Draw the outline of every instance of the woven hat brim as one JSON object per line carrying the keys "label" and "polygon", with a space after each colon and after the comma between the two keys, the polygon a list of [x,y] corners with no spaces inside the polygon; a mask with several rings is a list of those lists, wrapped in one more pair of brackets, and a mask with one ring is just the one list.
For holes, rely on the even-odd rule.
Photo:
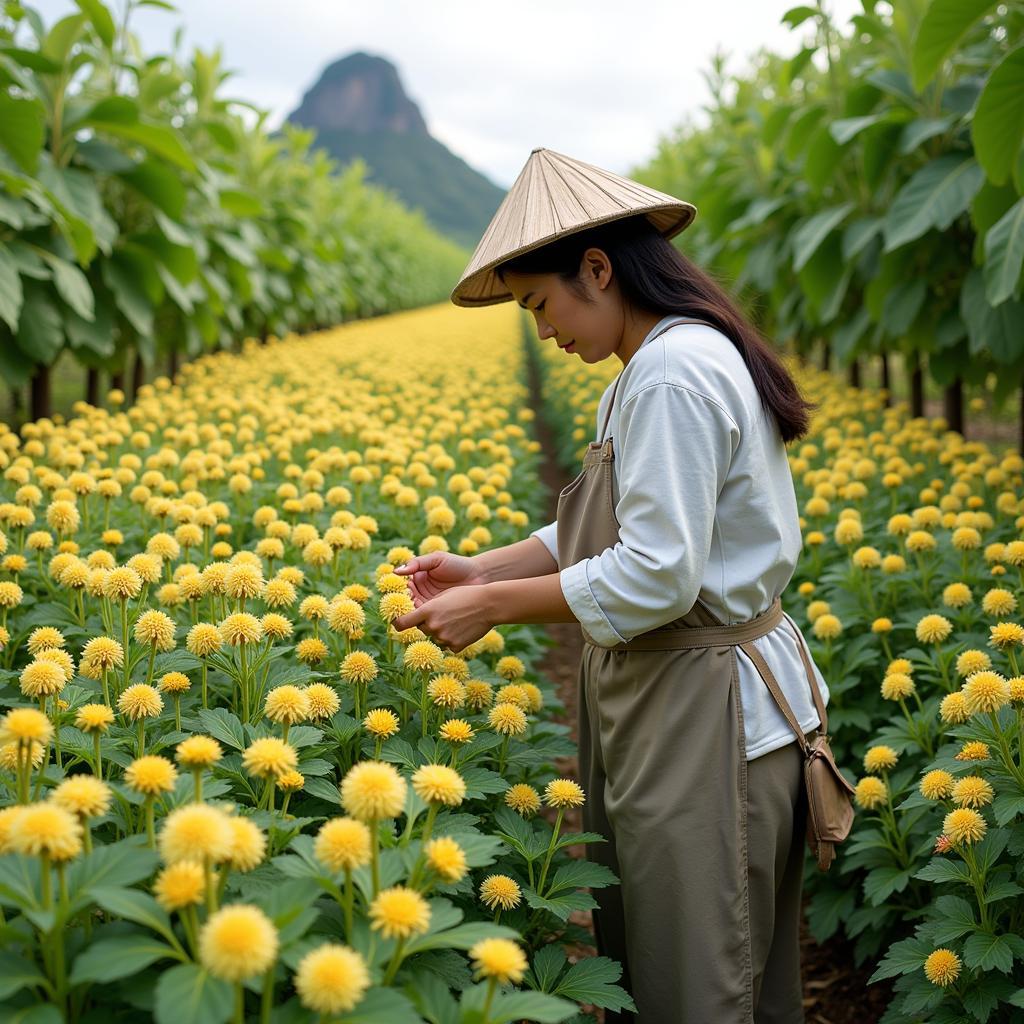
{"label": "woven hat brim", "polygon": [[630,210],[592,219],[576,227],[552,233],[533,242],[506,253],[482,267],[460,282],[451,293],[450,298],[454,304],[464,307],[479,307],[513,300],[514,296],[495,274],[495,267],[519,255],[573,234],[607,223],[636,216],[645,216],[666,239],[670,239],[681,232],[692,223],[698,213],[694,205],[680,200],[656,206],[648,207],[641,211]]}

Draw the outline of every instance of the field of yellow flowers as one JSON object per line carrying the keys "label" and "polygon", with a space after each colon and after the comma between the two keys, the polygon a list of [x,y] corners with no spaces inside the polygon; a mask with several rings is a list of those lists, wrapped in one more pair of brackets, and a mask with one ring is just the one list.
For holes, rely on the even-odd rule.
{"label": "field of yellow flowers", "polygon": [[[1024,1022],[1024,628],[1019,621],[1024,600],[1024,461],[1015,449],[999,453],[947,430],[941,419],[910,418],[904,404],[888,406],[880,393],[849,388],[834,376],[791,364],[807,396],[820,403],[810,435],[791,446],[791,460],[806,550],[783,603],[805,631],[831,691],[829,722],[838,761],[857,788],[855,828],[828,874],[805,871],[811,931],[820,942],[841,929],[855,941],[856,959],[876,966],[871,980],[896,979],[884,1024]],[[546,384],[543,397],[565,465],[574,467],[595,430],[598,400],[619,367],[617,360],[588,366],[546,346],[534,346]]]}
{"label": "field of yellow flowers", "polygon": [[[616,963],[600,957],[569,964],[563,944],[588,939],[569,914],[596,905],[587,890],[618,882],[605,868],[567,855],[566,847],[603,838],[562,832],[563,813],[587,799],[579,785],[553,771],[553,759],[574,754],[554,691],[530,669],[542,649],[536,627],[501,627],[462,651],[442,650],[417,628],[397,632],[390,623],[413,607],[406,579],[392,570],[415,554],[448,548],[466,554],[523,538],[538,515],[537,442],[531,439],[521,322],[506,306],[467,313],[446,304],[199,359],[183,369],[179,384],[160,378],[129,409],[76,406],[72,418],[32,422],[16,433],[0,425],[0,930],[0,1018],[40,1024],[99,1021],[217,1024],[228,1021],[490,1024],[592,1020],[579,1006],[632,1007]],[[483,373],[479,338],[489,339]]]}

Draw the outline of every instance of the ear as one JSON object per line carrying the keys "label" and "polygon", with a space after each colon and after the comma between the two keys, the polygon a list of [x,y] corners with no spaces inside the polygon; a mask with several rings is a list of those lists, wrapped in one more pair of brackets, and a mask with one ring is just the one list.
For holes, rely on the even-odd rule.
{"label": "ear", "polygon": [[597,247],[590,247],[584,251],[581,260],[581,276],[601,289],[606,288],[612,279],[612,267],[609,259],[605,251]]}

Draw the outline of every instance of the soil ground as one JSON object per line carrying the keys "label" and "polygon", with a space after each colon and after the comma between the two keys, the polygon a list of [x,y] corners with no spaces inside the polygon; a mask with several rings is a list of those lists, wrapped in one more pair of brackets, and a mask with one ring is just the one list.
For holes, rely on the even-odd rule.
{"label": "soil ground", "polygon": [[[806,1024],[878,1024],[892,995],[888,982],[868,986],[868,979],[873,970],[872,965],[854,966],[852,943],[839,935],[818,946],[804,924],[801,935],[802,967]],[[580,627],[571,623],[556,623],[545,626],[553,642],[539,666],[541,674],[555,683],[560,698],[565,706],[565,721],[570,726],[572,740],[576,742],[577,674],[582,648]],[[558,493],[572,478],[555,460],[552,431],[543,414],[536,365],[531,368],[531,405],[536,412],[535,435],[542,446],[544,457],[540,473],[548,495],[548,521],[555,519]],[[556,767],[560,773],[579,780],[578,766],[574,757],[558,760]],[[569,809],[563,819],[566,831],[583,831],[579,809]],[[575,912],[571,920],[594,933],[590,911]],[[597,953],[596,946],[569,949],[570,960]],[[584,856],[585,848],[581,845],[567,849],[574,856]],[[596,1016],[603,1023],[603,1011],[597,1009]]]}

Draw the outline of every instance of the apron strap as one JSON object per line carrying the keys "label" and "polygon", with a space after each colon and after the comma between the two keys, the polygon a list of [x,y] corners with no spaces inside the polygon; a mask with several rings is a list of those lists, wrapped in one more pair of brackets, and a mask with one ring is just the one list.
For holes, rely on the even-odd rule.
{"label": "apron strap", "polygon": [[[621,371],[616,377],[607,409],[599,436],[600,439],[598,444],[603,443],[606,430],[609,422],[615,395],[621,375]],[[704,320],[696,318],[682,316],[674,319],[669,323],[664,325],[653,337],[656,337],[673,326],[683,323],[695,323],[713,327],[715,326]]]}
{"label": "apron strap", "polygon": [[[792,709],[782,692],[776,679],[764,658],[752,642],[739,644],[754,664],[783,715],[805,753],[808,749],[808,743]],[[813,701],[820,720],[819,731],[821,735],[827,735],[827,715],[801,632],[794,624],[794,628],[798,639],[798,648],[809,682]]]}

